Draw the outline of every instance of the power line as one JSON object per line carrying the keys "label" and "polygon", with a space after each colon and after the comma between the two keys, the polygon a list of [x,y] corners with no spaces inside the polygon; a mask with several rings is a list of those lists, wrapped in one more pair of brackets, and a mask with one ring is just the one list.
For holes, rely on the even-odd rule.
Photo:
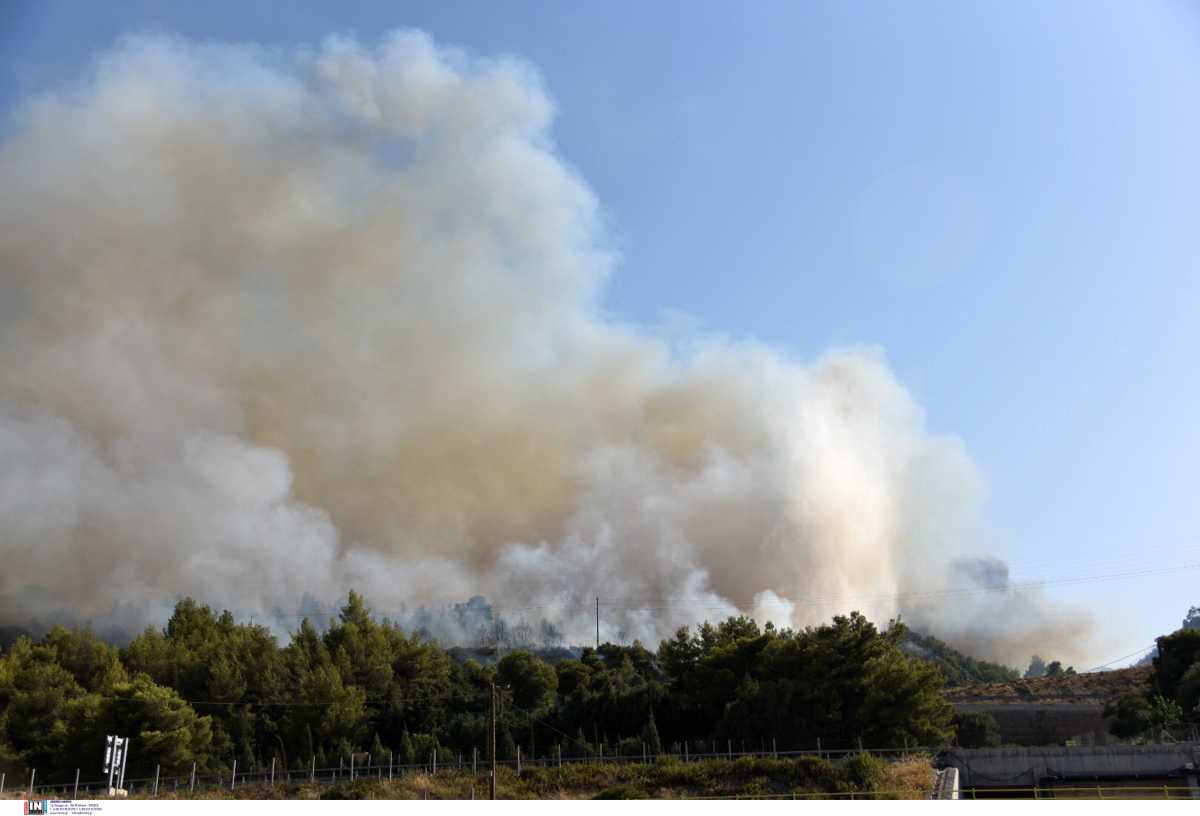
{"label": "power line", "polygon": [[1100,664],[1084,672],[1095,672],[1109,667],[1114,664],[1136,656],[1141,656],[1155,649],[1157,644],[1152,645],[1111,660],[1106,663]]}
{"label": "power line", "polygon": [[1008,582],[990,585],[870,595],[866,594],[769,600],[685,598],[669,599],[619,599],[603,602],[609,609],[652,610],[686,607],[695,608],[751,607],[758,604],[789,605],[826,605],[859,601],[909,600],[965,596],[992,593],[1019,592],[1055,586],[1077,585],[1180,572],[1200,569],[1200,563],[1181,565],[1098,575],[1079,576],[1024,582]]}

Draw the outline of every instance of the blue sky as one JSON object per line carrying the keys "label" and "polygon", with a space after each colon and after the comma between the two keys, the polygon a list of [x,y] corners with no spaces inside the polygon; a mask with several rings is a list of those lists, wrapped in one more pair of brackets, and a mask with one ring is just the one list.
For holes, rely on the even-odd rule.
{"label": "blue sky", "polygon": [[[758,338],[805,360],[838,343],[878,344],[925,409],[932,429],[961,436],[989,483],[985,545],[1011,561],[1017,581],[1095,575],[1200,562],[1200,384],[1196,359],[1200,336],[1200,4],[1181,2],[1061,2],[457,3],[78,3],[9,1],[0,5],[0,107],[72,75],[126,30],[164,30],[190,37],[282,44],[316,41],[331,33],[352,33],[369,42],[393,27],[422,27],[440,41],[484,54],[515,53],[538,65],[560,110],[555,132],[561,152],[584,176],[602,202],[624,258],[604,301],[614,318],[650,325],[679,310],[712,330]],[[1176,626],[1190,604],[1200,604],[1200,571],[1176,571],[1139,578],[1054,587],[1054,596],[1085,603],[1115,626],[1110,657],[1129,653]]]}

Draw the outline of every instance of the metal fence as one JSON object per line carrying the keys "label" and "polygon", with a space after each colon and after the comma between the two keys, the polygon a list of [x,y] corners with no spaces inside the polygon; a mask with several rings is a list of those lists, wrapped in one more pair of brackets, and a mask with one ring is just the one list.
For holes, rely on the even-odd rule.
{"label": "metal fence", "polygon": [[[199,773],[194,765],[188,773],[163,775],[159,766],[153,775],[125,779],[125,789],[129,795],[151,796],[232,789],[250,785],[287,786],[304,783],[325,785],[362,779],[391,780],[414,774],[441,775],[471,775],[471,780],[485,785],[489,761],[477,749],[470,758],[454,757],[449,761],[440,760],[435,750],[425,763],[400,764],[391,753],[385,761],[368,756],[365,762],[360,762],[361,754],[342,758],[337,766],[318,767],[313,757],[306,767],[285,767],[273,761],[269,767],[243,769],[235,762],[230,769],[215,773]],[[725,750],[692,752],[688,746],[673,746],[679,750],[655,756],[645,749],[641,754],[566,756],[556,750],[552,756],[523,757],[518,747],[516,759],[498,760],[496,765],[513,770],[518,775],[531,768],[550,768],[576,764],[656,764],[664,760],[683,763],[743,759],[793,759],[808,757],[839,761],[858,754],[868,754],[893,761],[917,754],[936,755],[946,747],[908,746],[889,748],[815,748],[811,750],[776,750],[774,746],[757,750],[735,750],[733,741],[726,741]],[[1162,799],[1192,798],[1194,791],[1186,785],[1096,785],[1025,787],[967,787],[960,790],[959,799],[1007,798]],[[76,770],[73,781],[38,782],[35,770],[17,785],[15,779],[7,779],[8,793],[19,791],[33,798],[86,798],[108,795],[108,780],[83,781]],[[703,799],[913,798],[913,790],[862,792],[759,794],[689,797]],[[462,798],[474,797],[474,785],[465,785]],[[0,794],[5,793],[5,777],[0,773]],[[707,748],[717,747],[710,741],[704,741]]]}
{"label": "metal fence", "polygon": [[[361,754],[342,758],[337,766],[318,767],[313,757],[306,767],[286,767],[274,762],[266,768],[242,768],[235,762],[230,769],[214,773],[198,772],[195,765],[189,773],[162,775],[160,765],[152,776],[125,778],[125,789],[128,793],[154,796],[181,791],[195,792],[237,788],[248,785],[289,785],[303,783],[331,784],[362,779],[393,779],[415,774],[482,773],[488,770],[488,759],[477,749],[470,758],[455,756],[448,761],[439,758],[435,750],[427,762],[403,764],[394,761],[394,753],[389,755],[386,762],[370,757],[363,763],[356,760]],[[896,760],[913,754],[932,754],[944,749],[918,746],[887,748],[844,747],[830,748],[819,746],[809,750],[779,750],[761,740],[759,750],[747,750],[728,739],[722,752],[711,739],[702,743],[709,750],[692,751],[690,744],[673,746],[676,750],[655,755],[646,748],[639,754],[610,755],[599,752],[583,756],[566,756],[559,749],[551,756],[526,757],[518,746],[516,758],[496,761],[497,766],[513,769],[518,776],[529,768],[548,768],[582,764],[652,765],[664,760],[687,763],[747,758],[762,759],[794,759],[805,756],[837,761],[858,754],[872,754],[884,759]],[[107,795],[108,779],[82,781],[77,770],[73,781],[38,781],[35,770],[19,783],[13,779],[7,779],[8,789],[25,791],[31,798],[36,794],[43,798],[54,796],[74,798]],[[5,779],[0,775],[0,794],[5,793]]]}

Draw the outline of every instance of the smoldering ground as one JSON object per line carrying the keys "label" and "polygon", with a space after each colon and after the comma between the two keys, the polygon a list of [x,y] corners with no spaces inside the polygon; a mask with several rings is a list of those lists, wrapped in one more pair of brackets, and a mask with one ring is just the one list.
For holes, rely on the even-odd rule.
{"label": "smoldering ground", "polygon": [[[289,50],[144,37],[123,39],[75,83],[29,98],[15,115],[0,152],[0,557],[3,618],[34,617],[65,608],[84,620],[157,624],[182,594],[252,613],[294,607],[305,592],[330,600],[356,587],[380,610],[480,595],[555,622],[580,643],[590,639],[592,596],[610,598],[603,634],[656,639],[679,625],[742,611],[786,625],[805,625],[855,607],[882,621],[904,609],[903,593],[934,590],[958,579],[940,566],[972,550],[982,482],[959,440],[932,432],[877,348],[841,348],[802,363],[758,344],[697,332],[673,339],[602,316],[603,284],[620,267],[593,193],[556,151],[551,130],[554,108],[537,69],[516,58],[478,58],[404,30],[369,46],[344,37]],[[1080,645],[1085,619],[1027,594],[1007,597],[1002,621],[991,598],[970,596],[914,609],[928,630],[970,643],[975,654],[1021,662],[1044,639],[1047,618]]]}

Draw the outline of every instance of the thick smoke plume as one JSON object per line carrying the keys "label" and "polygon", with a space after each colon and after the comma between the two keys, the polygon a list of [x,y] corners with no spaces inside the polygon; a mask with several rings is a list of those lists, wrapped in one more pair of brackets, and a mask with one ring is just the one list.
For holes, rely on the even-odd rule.
{"label": "thick smoke plume", "polygon": [[[355,587],[382,613],[485,595],[503,615],[554,621],[575,643],[591,640],[593,597],[603,597],[602,635],[655,639],[679,625],[742,611],[785,625],[804,625],[856,607],[881,621],[909,607],[901,593],[935,591],[960,579],[942,566],[969,549],[981,482],[959,441],[927,432],[920,410],[876,350],[850,347],[801,365],[762,346],[700,334],[670,339],[604,318],[599,296],[615,264],[593,193],[554,151],[551,103],[536,70],[516,59],[481,59],[437,46],[422,33],[398,32],[373,49],[343,37],[295,51],[131,38],[101,58],[86,80],[28,101],[11,124],[0,157],[0,615],[11,621],[69,609],[79,618],[133,625],[160,621],[176,598],[186,594],[251,615],[294,608],[306,592],[327,602]],[[1003,621],[989,595],[910,605],[932,632],[970,638],[977,653],[1019,662],[1045,643],[1042,602],[1006,596]]]}

